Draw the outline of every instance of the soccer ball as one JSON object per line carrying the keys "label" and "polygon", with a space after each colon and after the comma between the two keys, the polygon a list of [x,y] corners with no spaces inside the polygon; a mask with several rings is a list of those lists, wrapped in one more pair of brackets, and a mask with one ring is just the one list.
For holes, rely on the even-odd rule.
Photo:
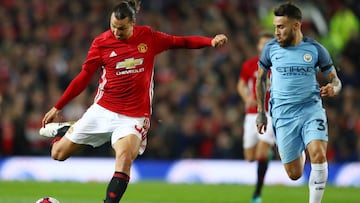
{"label": "soccer ball", "polygon": [[40,199],[35,202],[37,203],[60,203],[58,200],[52,197],[43,197],[45,198],[40,198]]}

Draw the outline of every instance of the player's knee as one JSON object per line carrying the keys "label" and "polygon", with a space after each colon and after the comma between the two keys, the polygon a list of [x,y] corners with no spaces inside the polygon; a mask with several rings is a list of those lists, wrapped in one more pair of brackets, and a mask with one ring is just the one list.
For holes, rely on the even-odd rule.
{"label": "player's knee", "polygon": [[309,156],[311,163],[322,163],[326,162],[326,142],[317,140],[310,142],[307,147],[309,155]]}
{"label": "player's knee", "polygon": [[310,154],[310,161],[313,163],[322,163],[326,162],[326,154],[324,153],[319,153],[321,152],[317,153]]}
{"label": "player's knee", "polygon": [[60,161],[64,161],[67,159],[65,157],[60,155],[61,154],[55,154],[57,153],[51,155],[51,157],[55,160]]}
{"label": "player's knee", "polygon": [[288,177],[292,180],[298,180],[302,175],[302,171],[292,170],[288,171],[287,170]]}
{"label": "player's knee", "polygon": [[289,174],[289,178],[292,180],[297,180],[303,175],[295,174]]}
{"label": "player's knee", "polygon": [[290,164],[286,164],[285,167],[285,169],[289,178],[292,180],[297,180],[303,175],[303,171],[302,168],[297,166],[298,165]]}
{"label": "player's knee", "polygon": [[61,161],[65,161],[67,158],[64,156],[59,155],[61,154],[55,154],[57,153],[51,155],[51,156],[54,160]]}
{"label": "player's knee", "polygon": [[63,152],[58,149],[54,149],[54,147],[51,152],[51,155],[52,159],[59,161],[63,161],[67,159],[69,157],[67,156],[63,153]]}

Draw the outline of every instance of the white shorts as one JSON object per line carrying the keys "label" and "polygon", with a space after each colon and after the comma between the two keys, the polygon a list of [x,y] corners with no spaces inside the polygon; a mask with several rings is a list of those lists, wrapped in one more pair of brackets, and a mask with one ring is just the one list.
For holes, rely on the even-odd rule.
{"label": "white shorts", "polygon": [[245,117],[244,126],[243,147],[244,149],[254,147],[260,140],[265,142],[273,146],[275,142],[274,137],[274,135],[271,122],[271,117],[267,115],[267,129],[265,133],[263,134],[259,134],[257,130],[256,123],[256,118],[257,114],[246,114]]}
{"label": "white shorts", "polygon": [[83,115],[77,122],[72,125],[65,135],[68,139],[75,143],[79,144],[83,144],[90,145],[94,147],[98,147],[111,140],[112,145],[119,139],[132,134],[136,135],[142,141],[139,150],[139,154],[142,154],[145,150],[147,142],[147,133],[150,126],[150,119],[146,117],[134,118],[115,113],[106,109],[102,107],[97,104],[93,104]]}

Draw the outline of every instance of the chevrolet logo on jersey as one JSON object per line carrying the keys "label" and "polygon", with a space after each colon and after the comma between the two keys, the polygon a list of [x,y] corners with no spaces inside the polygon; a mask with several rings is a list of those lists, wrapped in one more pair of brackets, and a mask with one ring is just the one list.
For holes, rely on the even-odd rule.
{"label": "chevrolet logo on jersey", "polygon": [[131,58],[129,58],[117,63],[116,65],[116,69],[120,69],[123,68],[128,69],[132,69],[139,65],[142,65],[143,63],[143,58],[137,59]]}

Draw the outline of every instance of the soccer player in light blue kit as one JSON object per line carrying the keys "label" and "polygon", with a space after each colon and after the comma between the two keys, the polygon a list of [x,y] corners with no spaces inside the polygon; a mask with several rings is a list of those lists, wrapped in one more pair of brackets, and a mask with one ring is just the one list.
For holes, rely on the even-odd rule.
{"label": "soccer player in light blue kit", "polygon": [[[322,105],[321,97],[337,95],[341,89],[341,82],[338,77],[329,54],[327,50],[316,41],[303,35],[301,29],[302,14],[300,9],[293,3],[288,2],[280,5],[274,9],[274,20],[275,32],[276,38],[268,42],[264,48],[262,54],[258,63],[259,67],[256,85],[256,91],[258,106],[258,113],[256,122],[259,133],[263,133],[266,129],[267,121],[265,111],[265,104],[266,82],[267,71],[271,71],[271,82],[269,108],[276,141],[281,160],[290,179],[295,180],[299,179],[302,175],[305,161],[305,155],[304,150],[307,150],[311,164],[311,171],[309,181],[309,203],[320,203],[322,199],[328,176],[328,167],[326,155],[328,136],[327,120],[325,110]],[[320,87],[316,78],[318,70],[328,77],[329,81],[327,85]]]}

